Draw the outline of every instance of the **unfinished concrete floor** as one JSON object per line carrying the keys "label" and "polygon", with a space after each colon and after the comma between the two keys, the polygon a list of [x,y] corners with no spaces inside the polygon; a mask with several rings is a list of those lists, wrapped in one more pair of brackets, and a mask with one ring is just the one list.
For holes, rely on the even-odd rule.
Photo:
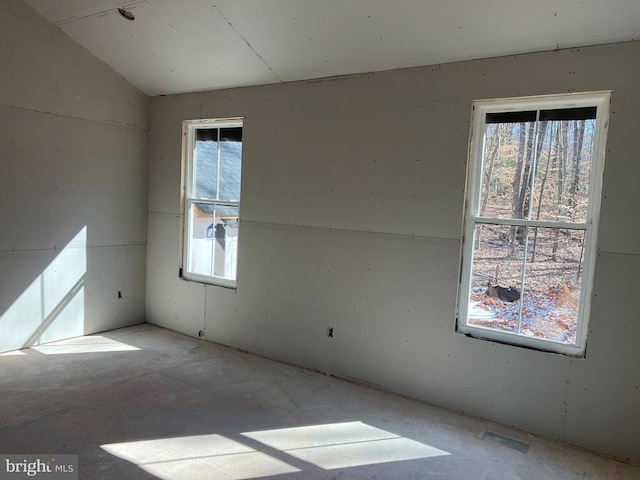
{"label": "unfinished concrete floor", "polygon": [[582,479],[640,479],[640,468],[543,440],[490,423],[472,419],[431,406],[188,337],[150,325],[141,325],[111,332],[64,341],[0,356],[0,453],[79,454],[81,479],[280,479],[474,479]]}

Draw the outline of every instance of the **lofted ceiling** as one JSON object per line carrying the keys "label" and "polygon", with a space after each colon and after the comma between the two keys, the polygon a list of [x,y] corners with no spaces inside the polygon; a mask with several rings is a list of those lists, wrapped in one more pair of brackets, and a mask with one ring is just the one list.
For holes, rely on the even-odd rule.
{"label": "lofted ceiling", "polygon": [[[281,82],[443,63],[520,53],[616,42],[640,39],[640,0],[132,0],[24,0],[28,4],[80,44],[150,96]],[[135,15],[135,21],[128,20],[118,13],[118,7],[126,8]]]}

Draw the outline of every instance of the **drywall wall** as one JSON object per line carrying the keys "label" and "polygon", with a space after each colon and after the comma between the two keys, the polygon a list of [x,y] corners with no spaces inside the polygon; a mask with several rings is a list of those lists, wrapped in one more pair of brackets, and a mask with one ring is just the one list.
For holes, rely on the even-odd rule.
{"label": "drywall wall", "polygon": [[[636,118],[639,108],[640,43],[634,42],[287,84],[151,98],[150,180],[146,307],[147,321],[194,335],[204,330],[206,338],[331,373],[372,383],[423,400],[609,454],[640,461],[640,446],[636,440],[640,425],[640,350],[636,346],[640,325],[636,299],[640,286],[640,225],[633,221],[640,210],[640,142]],[[577,359],[465,337],[454,332],[464,182],[472,99],[610,89],[613,93],[594,296],[586,359]],[[238,280],[237,291],[179,280],[181,120],[244,115],[244,154]],[[334,337],[327,337],[327,327],[334,327]]]}
{"label": "drywall wall", "polygon": [[0,119],[0,351],[119,327],[144,321],[144,293],[145,289],[148,116],[148,98],[19,0],[3,0],[0,5]]}

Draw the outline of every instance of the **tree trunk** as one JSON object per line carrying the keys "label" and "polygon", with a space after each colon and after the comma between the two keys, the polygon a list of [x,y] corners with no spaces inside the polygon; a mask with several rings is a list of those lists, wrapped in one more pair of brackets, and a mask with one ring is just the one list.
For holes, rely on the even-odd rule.
{"label": "tree trunk", "polygon": [[536,125],[532,122],[529,126],[527,134],[526,148],[526,152],[521,182],[519,188],[517,203],[516,208],[518,215],[516,218],[525,218],[527,214],[531,181],[532,168],[533,164],[534,143],[535,129]]}
{"label": "tree trunk", "polygon": [[[500,146],[501,140],[501,124],[496,124],[494,130],[489,137],[487,143],[488,144],[486,156],[484,162],[486,166],[485,168],[482,188],[483,192],[481,197],[480,216],[484,216],[490,192],[492,175],[495,162]],[[482,240],[483,225],[480,224],[476,236],[474,248],[476,250],[479,248]]]}
{"label": "tree trunk", "polygon": [[[557,149],[558,136],[556,132],[555,140],[554,140],[553,123],[550,129],[550,138],[547,159],[543,176],[540,181],[540,188],[536,216],[536,220],[540,219],[541,207],[543,200],[551,161],[551,153],[554,148],[554,141]],[[535,262],[538,233],[538,228],[535,228],[532,250],[531,263]],[[541,146],[539,150],[541,153]],[[545,127],[545,133],[546,131],[546,125]]]}
{"label": "tree trunk", "polygon": [[[563,204],[564,202],[564,181],[566,174],[567,160],[568,126],[565,122],[559,122],[559,135],[560,139],[558,143],[558,169],[557,192],[558,220],[564,220]],[[557,262],[557,253],[559,241],[559,228],[554,231],[554,237],[552,249],[552,260]]]}
{"label": "tree trunk", "polygon": [[573,171],[572,180],[569,191],[571,196],[570,199],[570,204],[571,210],[570,215],[572,219],[576,218],[577,195],[579,190],[580,172],[581,160],[585,130],[586,124],[584,120],[579,120],[574,123],[573,148],[573,159],[572,163]]}
{"label": "tree trunk", "polygon": [[483,193],[480,211],[480,216],[483,216],[485,211],[489,195],[492,176],[495,160],[501,144],[501,125],[497,124],[495,129],[491,136],[489,137],[488,142],[487,154],[484,162],[486,166],[485,168],[483,182]]}
{"label": "tree trunk", "polygon": [[[519,137],[517,163],[512,184],[512,212],[513,218],[521,218],[520,214],[521,208],[519,208],[520,189],[524,160],[526,155],[527,139],[526,123],[523,122],[519,124]],[[515,256],[517,231],[517,227],[511,227],[509,237],[509,258],[514,258]]]}

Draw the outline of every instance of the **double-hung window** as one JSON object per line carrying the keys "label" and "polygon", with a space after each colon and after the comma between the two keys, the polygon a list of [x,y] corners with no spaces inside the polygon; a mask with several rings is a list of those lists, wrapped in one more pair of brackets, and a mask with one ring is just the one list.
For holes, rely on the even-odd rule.
{"label": "double-hung window", "polygon": [[184,231],[182,255],[181,274],[184,278],[234,288],[236,284],[241,184],[242,150],[242,118],[212,120],[192,120],[183,122],[183,167]]}
{"label": "double-hung window", "polygon": [[576,356],[584,356],[592,289],[607,125],[609,112],[610,92],[474,101],[466,191],[460,284],[458,298],[457,330],[471,336]]}

